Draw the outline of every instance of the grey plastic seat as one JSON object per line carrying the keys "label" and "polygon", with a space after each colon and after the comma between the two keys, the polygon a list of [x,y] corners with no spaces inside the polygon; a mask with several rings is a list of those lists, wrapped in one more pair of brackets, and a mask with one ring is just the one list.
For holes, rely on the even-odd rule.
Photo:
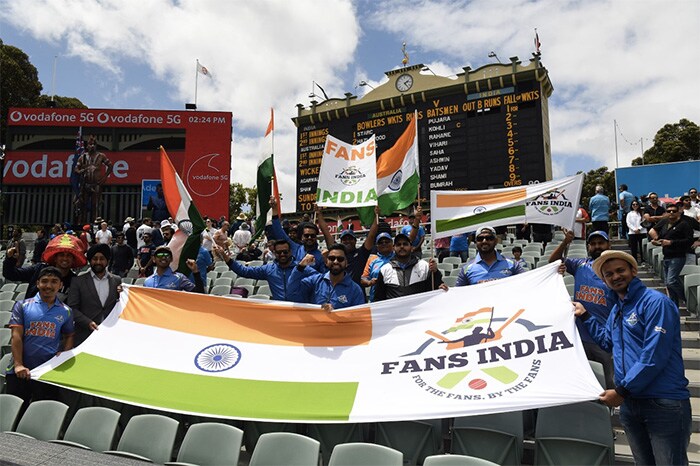
{"label": "grey plastic seat", "polygon": [[218,296],[223,296],[230,293],[231,289],[231,285],[216,285],[211,289],[210,294]]}
{"label": "grey plastic seat", "polygon": [[271,299],[270,295],[264,294],[253,294],[248,296],[248,300],[249,299],[270,300]]}
{"label": "grey plastic seat", "polygon": [[316,466],[319,462],[319,458],[320,444],[317,440],[298,434],[286,432],[273,432],[260,435],[248,465],[252,466]]}
{"label": "grey plastic seat", "polygon": [[39,400],[31,403],[17,425],[16,431],[10,433],[45,441],[53,440],[57,439],[68,410],[68,406],[60,402],[52,400]]}
{"label": "grey plastic seat", "polygon": [[14,305],[15,301],[13,300],[6,299],[4,300],[0,300],[0,311],[11,311]]}
{"label": "grey plastic seat", "polygon": [[4,393],[4,389],[6,382],[5,374],[11,363],[12,357],[11,353],[3,355],[0,359],[0,393]]}
{"label": "grey plastic seat", "polygon": [[329,466],[403,466],[403,455],[401,452],[385,446],[367,443],[344,443],[334,447],[328,463]]}
{"label": "grey plastic seat", "polygon": [[136,415],[130,419],[119,441],[117,450],[108,450],[103,453],[135,459],[150,461],[157,463],[164,463],[171,460],[178,424],[176,420],[165,416],[153,414]]}
{"label": "grey plastic seat", "polygon": [[0,394],[0,432],[11,431],[15,426],[23,401],[21,398],[10,394]]}
{"label": "grey plastic seat", "polygon": [[449,287],[455,287],[456,285],[457,280],[458,276],[456,273],[455,275],[443,276],[442,279],[443,283]]}
{"label": "grey plastic seat", "polygon": [[404,462],[411,465],[420,464],[425,457],[438,454],[440,449],[442,434],[442,420],[422,420],[420,421],[405,421],[378,423],[376,426],[376,443],[395,449],[402,452],[404,456]]}
{"label": "grey plastic seat", "polygon": [[15,292],[13,291],[3,291],[1,292],[0,293],[0,300],[14,300],[15,294]]}
{"label": "grey plastic seat", "polygon": [[5,283],[0,288],[0,292],[15,292],[17,285],[16,283]]}
{"label": "grey plastic seat", "polygon": [[100,452],[111,449],[113,445],[117,431],[120,413],[114,410],[104,407],[86,407],[78,410],[69,425],[62,440],[52,440],[51,443],[57,443]]}
{"label": "grey plastic seat", "polygon": [[433,455],[425,459],[423,466],[498,466],[498,464],[481,458],[462,455]]}
{"label": "grey plastic seat", "polygon": [[26,293],[26,292],[28,289],[28,283],[21,283],[17,285],[14,291],[16,292],[14,293]]}
{"label": "grey plastic seat", "polygon": [[202,466],[237,465],[240,453],[243,436],[243,431],[235,427],[220,423],[206,422],[192,425],[186,433],[180,447],[177,458],[177,462],[165,462],[166,465],[196,464]]}
{"label": "grey plastic seat", "polygon": [[237,277],[234,282],[234,286],[240,286],[249,285],[253,287],[254,287],[256,280],[254,279],[242,277]]}
{"label": "grey plastic seat", "polygon": [[271,296],[271,290],[269,286],[270,285],[263,285],[259,286],[256,292],[256,294],[262,294],[266,295]]}
{"label": "grey plastic seat", "polygon": [[455,418],[452,433],[452,453],[481,458],[499,464],[517,465],[521,464],[524,434],[523,427],[523,415],[521,411],[475,416],[461,417]]}
{"label": "grey plastic seat", "polygon": [[449,263],[453,264],[455,268],[458,268],[462,263],[461,258],[459,257],[445,257],[442,262],[445,263]]}
{"label": "grey plastic seat", "polygon": [[614,451],[613,436],[610,412],[608,408],[595,402],[584,402],[572,404],[539,409],[536,428],[534,465],[612,465],[614,460]]}
{"label": "grey plastic seat", "polygon": [[358,442],[363,442],[367,436],[365,432],[368,430],[368,425],[364,424],[350,423],[340,423],[336,424],[309,424],[307,428],[308,435],[320,442],[321,453],[324,464],[328,464],[332,453],[337,445]]}
{"label": "grey plastic seat", "polygon": [[589,364],[599,383],[600,383],[601,387],[605,388],[606,384],[604,370],[603,366],[600,362],[588,360]]}
{"label": "grey plastic seat", "polygon": [[214,280],[213,285],[216,286],[222,285],[227,286],[230,288],[232,284],[234,279],[230,277],[219,277]]}
{"label": "grey plastic seat", "polygon": [[4,311],[0,310],[0,327],[4,327],[9,323],[11,316],[12,315],[10,311]]}

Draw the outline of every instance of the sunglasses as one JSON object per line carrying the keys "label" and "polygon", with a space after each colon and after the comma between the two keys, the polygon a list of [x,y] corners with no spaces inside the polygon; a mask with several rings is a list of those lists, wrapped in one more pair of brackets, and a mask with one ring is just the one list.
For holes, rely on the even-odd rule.
{"label": "sunglasses", "polygon": [[155,257],[161,258],[168,257],[172,257],[171,254],[167,253],[159,253],[155,254]]}
{"label": "sunglasses", "polygon": [[667,209],[667,213],[672,214],[677,213],[680,211],[676,209],[670,210],[672,209]]}
{"label": "sunglasses", "polygon": [[491,241],[495,240],[495,236],[489,235],[487,236],[482,236],[476,237],[476,241],[478,242],[485,241]]}
{"label": "sunglasses", "polygon": [[290,250],[286,249],[288,250],[276,250],[275,253],[277,255],[288,255],[290,254]]}
{"label": "sunglasses", "polygon": [[346,260],[345,257],[337,256],[328,256],[327,259],[330,262],[337,262],[341,263],[345,261]]}
{"label": "sunglasses", "polygon": [[302,237],[305,238],[316,238],[317,235],[315,234],[303,234]]}

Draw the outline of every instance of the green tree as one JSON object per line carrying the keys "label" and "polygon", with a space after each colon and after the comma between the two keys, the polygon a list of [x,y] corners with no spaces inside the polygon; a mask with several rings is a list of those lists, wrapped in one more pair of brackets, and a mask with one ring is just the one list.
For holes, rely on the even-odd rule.
{"label": "green tree", "polygon": [[644,152],[644,157],[638,157],[632,161],[632,165],[652,164],[683,161],[696,160],[700,160],[700,129],[697,124],[687,119],[682,119],[677,123],[664,125],[662,128],[658,130],[654,138],[654,145]]}
{"label": "green tree", "polygon": [[[257,189],[244,187],[241,183],[233,183],[230,185],[229,208],[229,218],[233,219],[241,213],[248,215],[255,212],[257,199]],[[245,211],[241,210],[245,207]]]}
{"label": "green tree", "polygon": [[29,57],[20,49],[10,45],[6,45],[0,39],[0,126],[1,132],[0,139],[4,144],[8,111],[9,107],[34,107],[41,93],[42,86],[39,81],[36,67],[29,62]]}
{"label": "green tree", "polygon": [[611,202],[614,202],[616,198],[615,182],[614,173],[609,171],[607,167],[602,167],[585,173],[583,182],[581,198],[581,204],[587,211],[590,198],[595,195],[595,187],[600,184],[604,189],[604,194],[611,198]]}
{"label": "green tree", "polygon": [[[54,96],[54,100],[56,107],[61,108],[76,109],[89,108],[84,104],[78,99],[73,97]],[[45,95],[41,95],[37,100],[36,107],[49,107],[51,100],[51,96]]]}

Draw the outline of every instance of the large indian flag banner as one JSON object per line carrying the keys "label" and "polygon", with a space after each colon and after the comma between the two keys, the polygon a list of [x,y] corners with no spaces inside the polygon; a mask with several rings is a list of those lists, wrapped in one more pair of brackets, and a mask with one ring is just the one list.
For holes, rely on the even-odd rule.
{"label": "large indian flag banner", "polygon": [[480,226],[497,226],[530,223],[548,224],[573,229],[575,218],[579,205],[584,174],[574,176],[552,181],[519,187],[501,189],[470,191],[441,191],[435,190],[431,192],[431,219],[433,238],[439,238],[476,230]]}
{"label": "large indian flag banner", "polygon": [[[332,136],[328,135],[326,139],[318,180],[317,191],[317,205],[324,207],[354,208],[377,205],[376,156],[376,145],[374,136],[362,143],[357,145],[346,143]],[[369,223],[372,223],[373,211],[369,217]]]}
{"label": "large indian flag banner", "polygon": [[364,422],[451,417],[536,408],[595,399],[602,390],[587,361],[576,330],[571,303],[562,278],[557,272],[558,262],[524,274],[473,286],[436,291],[328,313],[315,306],[229,298],[131,286],[125,286],[119,303],[104,323],[79,348],[65,352],[32,371],[32,378],[109,399],[167,411],[227,418],[308,422]]}

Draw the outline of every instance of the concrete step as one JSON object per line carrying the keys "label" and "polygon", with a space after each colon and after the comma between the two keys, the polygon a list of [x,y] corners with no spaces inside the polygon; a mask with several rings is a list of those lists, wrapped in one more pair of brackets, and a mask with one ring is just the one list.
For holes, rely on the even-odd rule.
{"label": "concrete step", "polygon": [[681,331],[682,344],[683,348],[700,348],[700,334],[697,330],[685,331]]}

